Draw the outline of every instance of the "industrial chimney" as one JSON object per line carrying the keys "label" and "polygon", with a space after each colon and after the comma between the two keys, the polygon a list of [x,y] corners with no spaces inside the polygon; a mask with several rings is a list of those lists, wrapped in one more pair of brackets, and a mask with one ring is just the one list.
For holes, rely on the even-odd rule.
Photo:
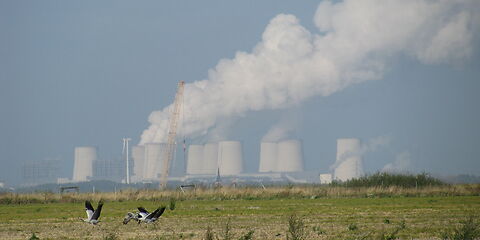
{"label": "industrial chimney", "polygon": [[218,147],[218,159],[220,174],[223,175],[237,175],[243,171],[243,160],[242,147],[241,142],[237,141],[220,141]]}
{"label": "industrial chimney", "polygon": [[132,158],[134,165],[133,171],[134,175],[133,177],[134,181],[139,181],[143,180],[144,176],[145,155],[145,146],[141,146],[137,145],[139,146],[133,146],[132,149]]}
{"label": "industrial chimney", "polygon": [[145,152],[144,157],[145,155],[144,172],[144,179],[153,180],[157,180],[159,177],[160,172],[161,174],[162,161],[163,151],[167,150],[166,149],[166,144],[164,143],[147,143],[149,144],[145,144]]}
{"label": "industrial chimney", "polygon": [[74,168],[72,180],[77,182],[84,181],[88,181],[93,176],[93,172],[92,165],[93,167],[93,162],[97,160],[97,147],[86,146],[84,147],[75,147],[74,153],[75,155],[74,164]]}
{"label": "industrial chimney", "polygon": [[214,175],[217,173],[218,163],[218,144],[216,143],[208,143],[204,145],[203,165],[201,169],[201,174],[205,174]]}
{"label": "industrial chimney", "polygon": [[304,171],[303,160],[302,146],[301,141],[297,140],[286,140],[278,143],[278,149],[277,154],[278,158],[276,168],[276,172],[300,172]]}
{"label": "industrial chimney", "polygon": [[337,139],[337,149],[336,164],[337,166],[334,172],[334,176],[336,180],[346,181],[351,179],[360,177],[363,175],[363,171],[361,155],[361,143],[359,139],[353,138],[344,138],[342,139]]}
{"label": "industrial chimney", "polygon": [[262,142],[260,148],[260,157],[259,168],[259,172],[276,172],[278,144],[275,142]]}
{"label": "industrial chimney", "polygon": [[204,164],[203,158],[204,156],[204,146],[202,145],[190,145],[188,149],[188,153],[187,166],[186,170],[187,174],[202,174],[202,168]]}

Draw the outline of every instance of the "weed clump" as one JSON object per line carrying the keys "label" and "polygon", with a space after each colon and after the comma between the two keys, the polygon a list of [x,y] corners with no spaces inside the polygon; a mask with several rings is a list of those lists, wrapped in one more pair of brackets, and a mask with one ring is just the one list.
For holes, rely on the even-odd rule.
{"label": "weed clump", "polygon": [[208,226],[205,234],[205,238],[203,239],[208,240],[214,240],[215,238],[214,232],[212,230],[210,226]]}
{"label": "weed clump", "polygon": [[28,239],[31,240],[38,240],[41,238],[39,238],[34,234],[36,233],[32,233],[32,236]]}
{"label": "weed clump", "polygon": [[295,214],[291,214],[288,220],[287,240],[301,240],[306,239],[307,233],[306,234],[305,224],[303,220]]}
{"label": "weed clump", "polygon": [[460,226],[442,233],[441,238],[445,240],[470,240],[479,239],[480,237],[480,224],[478,220],[473,216],[469,216],[466,220],[461,221],[461,225]]}
{"label": "weed clump", "polygon": [[176,199],[174,198],[170,198],[169,205],[169,209],[173,211],[176,207]]}

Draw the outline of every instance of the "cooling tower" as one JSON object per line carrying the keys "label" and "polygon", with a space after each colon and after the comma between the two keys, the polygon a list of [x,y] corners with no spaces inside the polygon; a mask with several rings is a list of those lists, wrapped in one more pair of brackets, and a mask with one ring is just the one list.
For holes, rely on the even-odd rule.
{"label": "cooling tower", "polygon": [[361,158],[361,143],[359,139],[351,138],[346,138],[344,139],[337,139],[337,149],[336,164],[337,166],[334,173],[334,176],[336,180],[346,181],[353,178],[357,178],[363,175],[363,170]]}
{"label": "cooling tower", "polygon": [[166,147],[164,143],[147,143],[149,144],[145,144],[145,151],[144,155],[145,159],[144,166],[144,179],[153,180],[155,180],[159,178],[159,174],[161,173],[163,152],[164,151]]}
{"label": "cooling tower", "polygon": [[277,143],[273,142],[262,142],[261,145],[260,153],[259,172],[276,172],[277,156],[278,147]]}
{"label": "cooling tower", "polygon": [[202,174],[202,170],[204,162],[203,163],[204,147],[203,145],[190,145],[188,149],[188,159],[187,166],[186,170],[187,174]]}
{"label": "cooling tower", "polygon": [[84,181],[88,181],[93,176],[93,172],[92,165],[93,167],[93,162],[97,160],[97,147],[75,147],[74,154],[75,154],[74,158],[74,168],[72,180],[77,182]]}
{"label": "cooling tower", "polygon": [[287,141],[282,141],[278,143],[278,149],[277,154],[278,158],[276,168],[276,172],[300,172],[304,171],[303,164],[303,158],[301,142],[298,140],[285,140]]}
{"label": "cooling tower", "polygon": [[134,178],[137,182],[138,181],[142,180],[144,177],[144,173],[145,153],[145,147],[143,146],[133,146],[132,149],[132,159],[134,164],[132,165],[134,166],[133,171]]}
{"label": "cooling tower", "polygon": [[218,144],[216,143],[208,143],[204,145],[203,165],[200,171],[201,174],[217,174],[218,162]]}
{"label": "cooling tower", "polygon": [[243,161],[242,146],[239,141],[223,141],[219,142],[218,149],[218,160],[220,172],[221,175],[235,175],[241,173],[243,170]]}

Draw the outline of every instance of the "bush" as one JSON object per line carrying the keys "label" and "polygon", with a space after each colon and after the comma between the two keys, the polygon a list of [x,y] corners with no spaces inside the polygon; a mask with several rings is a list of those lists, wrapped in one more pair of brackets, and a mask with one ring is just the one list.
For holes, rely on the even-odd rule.
{"label": "bush", "polygon": [[438,179],[431,177],[429,174],[425,173],[415,175],[409,174],[394,174],[382,172],[379,172],[372,175],[365,176],[358,178],[352,179],[345,182],[341,182],[335,181],[330,184],[332,186],[355,187],[388,187],[395,186],[399,187],[410,188],[432,186],[442,186],[447,184]]}

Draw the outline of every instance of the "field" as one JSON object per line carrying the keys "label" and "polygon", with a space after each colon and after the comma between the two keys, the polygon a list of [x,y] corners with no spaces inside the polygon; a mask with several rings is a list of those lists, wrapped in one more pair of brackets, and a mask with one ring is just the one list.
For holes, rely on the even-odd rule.
{"label": "field", "polygon": [[[288,228],[306,239],[388,239],[393,236],[402,239],[440,239],[441,233],[461,227],[461,223],[471,216],[478,217],[480,213],[480,198],[477,185],[471,191],[460,194],[446,194],[438,189],[434,190],[417,190],[405,195],[393,194],[379,194],[380,190],[373,194],[368,189],[354,190],[358,194],[345,195],[346,192],[329,195],[309,195],[319,189],[286,189],[266,190],[269,194],[262,194],[262,190],[253,190],[243,189],[208,192],[182,194],[174,191],[167,195],[157,192],[136,192],[93,194],[81,194],[61,195],[57,194],[7,195],[0,196],[0,239],[28,239],[34,234],[41,239],[205,239],[208,227],[218,239],[248,239],[248,233],[253,231],[253,239],[287,239]],[[162,205],[169,206],[172,198],[176,199],[174,210],[168,209],[157,224],[141,225],[132,222],[127,225],[122,224],[123,217],[127,211],[133,211],[140,205],[150,210]],[[85,218],[83,199],[105,199],[105,205],[100,219],[101,223],[95,226],[81,222],[80,218]],[[241,195],[251,190],[251,194]],[[392,190],[384,189],[386,193]]]}

